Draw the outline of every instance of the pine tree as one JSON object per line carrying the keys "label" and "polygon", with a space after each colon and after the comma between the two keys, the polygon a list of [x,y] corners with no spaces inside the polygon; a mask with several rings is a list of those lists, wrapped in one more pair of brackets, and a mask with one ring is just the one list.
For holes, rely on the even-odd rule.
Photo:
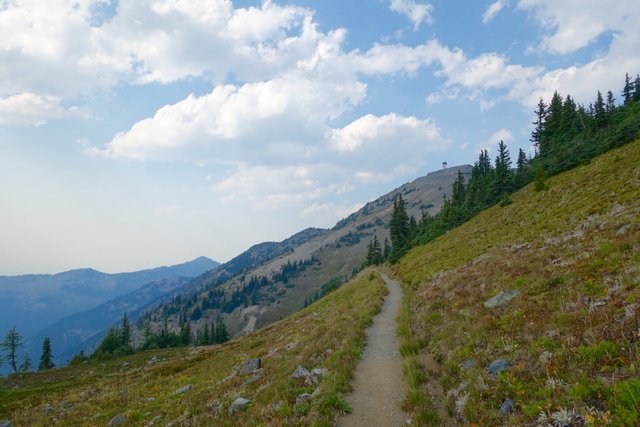
{"label": "pine tree", "polygon": [[121,344],[122,347],[129,347],[131,344],[131,330],[127,315],[125,312],[123,316],[120,328]]}
{"label": "pine tree", "polygon": [[391,246],[388,238],[386,236],[384,240],[383,256],[385,260],[388,259],[391,253]]}
{"label": "pine tree", "polygon": [[20,365],[19,370],[21,372],[29,372],[32,370],[31,359],[29,353],[26,353],[22,364]]}
{"label": "pine tree", "polygon": [[542,98],[540,100],[535,111],[536,119],[537,120],[533,122],[534,128],[532,132],[530,140],[534,145],[536,149],[539,153],[541,149],[541,140],[543,136],[544,130],[544,125],[546,120],[547,114],[547,107]]}
{"label": "pine tree", "polygon": [[216,331],[215,342],[218,343],[223,343],[229,340],[229,335],[225,325],[221,317],[218,317],[216,324]]}
{"label": "pine tree", "polygon": [[211,344],[212,338],[211,340],[211,336],[216,334],[214,330],[214,334],[211,334],[210,331],[208,322],[205,322],[203,335],[202,338],[202,344],[207,345]]}
{"label": "pine tree", "polygon": [[52,360],[52,352],[51,345],[49,337],[45,337],[43,341],[42,348],[42,352],[40,358],[40,362],[38,368],[39,371],[46,370],[53,368],[55,365]]}
{"label": "pine tree", "polygon": [[633,96],[632,98],[634,102],[640,102],[640,75],[637,75],[634,84],[634,89]]}
{"label": "pine tree", "polygon": [[606,102],[605,109],[607,113],[610,113],[615,110],[616,106],[615,105],[615,99],[612,92],[609,90],[607,93],[607,98]]}
{"label": "pine tree", "polygon": [[495,196],[501,196],[511,191],[513,186],[511,171],[511,161],[509,151],[503,141],[501,140],[498,147],[498,154],[495,163],[495,169],[496,177],[494,193]]}
{"label": "pine tree", "polygon": [[190,322],[186,322],[181,328],[180,333],[180,341],[183,346],[187,346],[191,344],[192,339],[191,335],[191,331]]}
{"label": "pine tree", "polygon": [[521,149],[523,148],[519,148],[518,156],[516,166],[517,164],[517,170],[520,174],[521,173],[527,165],[528,161],[525,152]]}
{"label": "pine tree", "polygon": [[600,91],[598,89],[597,93],[596,102],[594,106],[595,118],[596,127],[601,128],[605,126],[606,122],[606,118],[605,114],[606,112],[605,107],[604,100]]}
{"label": "pine tree", "polygon": [[406,203],[400,193],[394,202],[394,206],[390,224],[390,234],[392,246],[391,260],[398,260],[405,250],[409,239],[409,218],[406,209]]}
{"label": "pine tree", "polygon": [[538,148],[538,152],[540,156],[545,157],[551,155],[555,147],[556,139],[560,133],[562,122],[563,103],[562,98],[558,92],[554,92],[554,94],[548,108],[547,115],[545,119],[544,127]]}
{"label": "pine tree", "polygon": [[17,354],[18,348],[22,346],[22,339],[20,334],[14,325],[7,334],[1,346],[4,350],[6,358],[14,373],[18,371],[17,358]]}
{"label": "pine tree", "polygon": [[545,182],[545,175],[544,168],[541,162],[537,161],[535,164],[534,186],[534,190],[537,192],[542,191],[548,189],[548,188]]}
{"label": "pine tree", "polygon": [[[627,105],[632,99],[634,93],[633,92],[633,83],[632,83],[628,73],[626,73],[625,78],[625,82],[622,93],[624,106],[625,105]],[[637,92],[637,88],[636,86],[636,90]]]}

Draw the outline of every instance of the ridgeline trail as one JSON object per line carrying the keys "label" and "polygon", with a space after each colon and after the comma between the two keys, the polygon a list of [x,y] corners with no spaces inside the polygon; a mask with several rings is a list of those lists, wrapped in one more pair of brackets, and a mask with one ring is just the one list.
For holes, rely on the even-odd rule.
{"label": "ridgeline trail", "polygon": [[355,371],[352,383],[353,391],[345,396],[352,408],[352,412],[339,419],[337,425],[341,427],[364,426],[370,427],[376,425],[393,427],[405,425],[409,416],[401,409],[401,404],[406,394],[406,387],[403,379],[402,368],[402,358],[398,349],[398,339],[396,333],[396,318],[401,306],[402,292],[399,282],[382,275],[389,291],[380,313],[375,316],[373,323],[367,330],[368,339],[362,358]]}

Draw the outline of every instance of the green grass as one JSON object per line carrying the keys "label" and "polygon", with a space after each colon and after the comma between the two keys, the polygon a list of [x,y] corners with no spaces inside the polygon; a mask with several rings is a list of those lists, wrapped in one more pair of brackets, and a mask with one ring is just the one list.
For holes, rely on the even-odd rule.
{"label": "green grass", "polygon": [[[578,415],[594,425],[637,425],[637,367],[640,363],[637,320],[640,310],[640,140],[596,158],[586,165],[546,180],[548,191],[536,192],[531,184],[511,196],[512,203],[502,207],[496,206],[482,212],[468,222],[426,245],[412,249],[396,266],[396,273],[405,284],[405,297],[409,305],[402,310],[411,318],[400,321],[412,326],[407,341],[400,344],[403,355],[419,359],[428,354],[443,365],[437,379],[447,392],[469,395],[463,409],[456,411],[453,397],[447,398],[446,407],[458,417],[458,424],[475,423],[479,425],[524,425],[534,423],[541,411],[550,416],[563,409],[575,410]],[[518,288],[520,295],[505,305],[490,309],[483,307],[483,302],[500,292]],[[495,377],[489,376],[484,370],[491,360],[504,357],[512,362],[512,369]],[[507,396],[515,401],[515,411],[510,417],[497,413],[501,403]],[[460,369],[459,362],[473,358],[477,363],[474,368]],[[430,404],[425,397],[413,396],[417,407]]]}
{"label": "green grass", "polygon": [[[152,351],[105,361],[93,361],[37,374],[22,374],[0,379],[0,419],[10,419],[17,425],[43,426],[56,425],[106,425],[114,415],[123,414],[129,425],[142,425],[161,415],[162,425],[172,422],[176,425],[254,426],[259,425],[331,425],[338,414],[348,412],[350,408],[341,396],[350,389],[349,382],[365,343],[365,328],[380,309],[386,293],[386,287],[378,274],[365,271],[355,279],[316,303],[289,318],[223,345],[216,346]],[[289,378],[299,364],[309,369],[319,367],[329,370],[318,386],[317,395],[310,403],[295,405],[296,395],[306,392],[312,393],[317,387]],[[246,359],[261,356],[263,364],[259,377],[249,381],[250,375],[233,375],[235,368]],[[228,416],[230,402],[241,395],[253,402],[247,410]],[[173,391],[192,383],[192,390],[177,396]],[[154,355],[161,361],[155,364],[147,364]],[[46,403],[53,408],[47,414]],[[124,362],[131,364],[123,368]]]}

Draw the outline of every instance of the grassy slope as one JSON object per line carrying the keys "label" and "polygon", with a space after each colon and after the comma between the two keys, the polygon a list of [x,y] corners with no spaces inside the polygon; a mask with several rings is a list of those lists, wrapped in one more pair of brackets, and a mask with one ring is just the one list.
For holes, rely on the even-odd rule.
{"label": "grassy slope", "polygon": [[[330,425],[346,403],[339,396],[349,388],[348,382],[365,342],[364,330],[381,306],[387,289],[377,273],[365,271],[352,281],[306,309],[268,327],[220,346],[153,351],[104,362],[96,361],[43,373],[14,376],[0,380],[0,419],[9,418],[17,425],[106,425],[116,414],[123,414],[130,425],[144,425],[160,414],[163,425],[171,421],[176,425],[219,425],[252,426],[264,424],[275,425]],[[328,372],[320,384],[320,393],[311,404],[294,405],[298,393],[314,392],[314,388],[289,377],[298,365],[327,368]],[[250,357],[261,357],[263,364],[259,378],[247,381],[252,375],[232,375],[236,367]],[[254,402],[246,411],[229,416],[227,410],[231,402],[240,395]],[[193,389],[181,395],[174,395],[174,390],[192,383]],[[147,364],[154,355],[161,360],[155,364]],[[45,408],[47,402],[54,408],[48,414]],[[129,362],[131,366],[123,367],[123,362]],[[288,350],[289,343],[297,343]]]}
{"label": "grassy slope", "polygon": [[[415,336],[413,343],[423,348],[418,352],[441,363],[442,370],[431,369],[448,394],[446,405],[450,413],[458,416],[458,421],[492,425],[520,425],[535,422],[543,411],[548,416],[561,410],[574,411],[587,421],[596,425],[640,424],[640,382],[638,378],[638,352],[640,297],[640,140],[596,158],[591,163],[548,180],[549,190],[536,193],[531,185],[512,196],[514,203],[503,208],[497,206],[483,212],[467,223],[425,246],[415,248],[403,258],[397,267],[397,273],[407,286]],[[492,309],[483,307],[484,301],[500,292],[518,288],[521,295],[505,305]],[[489,376],[483,369],[495,358],[506,358],[514,364],[512,369],[495,377]],[[507,397],[515,400],[515,412],[510,416],[498,414],[502,401]],[[459,365],[465,359],[475,359],[478,367],[462,370]],[[426,402],[416,410],[428,413],[432,407]]]}

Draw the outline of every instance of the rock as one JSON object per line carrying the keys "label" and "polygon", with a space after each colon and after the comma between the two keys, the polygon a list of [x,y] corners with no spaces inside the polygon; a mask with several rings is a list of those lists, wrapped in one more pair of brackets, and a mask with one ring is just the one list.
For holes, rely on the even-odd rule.
{"label": "rock", "polygon": [[229,415],[231,415],[236,412],[242,410],[246,409],[246,407],[252,402],[246,398],[238,397],[231,404],[228,411]]}
{"label": "rock", "polygon": [[312,394],[308,393],[301,393],[303,394],[299,394],[296,398],[296,405],[299,405],[311,400],[312,398]]}
{"label": "rock", "polygon": [[150,365],[158,362],[159,360],[157,356],[153,356],[148,362],[148,365]]}
{"label": "rock", "polygon": [[550,363],[553,354],[549,351],[545,351],[540,355],[539,360],[541,364],[546,365]]}
{"label": "rock", "polygon": [[149,422],[148,426],[152,426],[157,424],[161,421],[162,417],[162,415],[157,415]]}
{"label": "rock", "polygon": [[508,361],[503,359],[497,359],[493,361],[492,361],[487,368],[487,372],[492,375],[496,375],[501,372],[508,370],[511,368],[511,362]]}
{"label": "rock", "polygon": [[294,348],[298,343],[297,341],[295,342],[291,342],[287,344],[286,343],[285,349],[288,351]]}
{"label": "rock", "polygon": [[65,400],[60,403],[60,409],[64,411],[65,410],[69,409],[74,405],[70,402]]}
{"label": "rock", "polygon": [[13,425],[11,421],[7,420],[0,420],[0,427],[13,427]]}
{"label": "rock", "polygon": [[520,291],[516,289],[504,292],[501,292],[495,296],[485,301],[484,306],[487,308],[492,308],[503,304],[507,302],[520,295]]}
{"label": "rock", "polygon": [[295,371],[291,374],[291,377],[295,379],[305,378],[309,378],[311,375],[309,371],[305,368],[301,366],[298,366]]}
{"label": "rock", "polygon": [[55,410],[53,406],[48,403],[47,403],[43,405],[43,409],[46,414],[50,414],[54,412],[55,412]]}
{"label": "rock", "polygon": [[152,402],[156,400],[154,397],[149,397],[146,399],[148,402]]}
{"label": "rock", "polygon": [[461,369],[469,369],[474,368],[477,364],[477,362],[473,359],[467,359],[463,361],[459,364],[459,365]]}
{"label": "rock", "polygon": [[121,366],[124,368],[127,368],[131,366],[131,363],[127,362],[123,362]]}
{"label": "rock", "polygon": [[504,415],[505,414],[507,415],[512,413],[514,410],[514,403],[511,398],[506,398],[503,402],[500,408],[499,413]]}
{"label": "rock", "polygon": [[239,374],[247,374],[252,373],[260,369],[261,367],[261,359],[259,358],[251,358],[253,359],[249,359],[240,365],[237,369]]}
{"label": "rock", "polygon": [[311,376],[314,377],[321,377],[325,375],[327,371],[327,369],[317,368],[313,368],[310,373]]}
{"label": "rock", "polygon": [[176,390],[173,394],[175,395],[179,395],[189,391],[190,389],[191,391],[192,386],[193,385],[189,384]]}
{"label": "rock", "polygon": [[125,417],[121,414],[118,415],[112,418],[108,424],[109,427],[111,427],[125,424]]}
{"label": "rock", "polygon": [[627,231],[630,228],[631,224],[626,224],[619,228],[616,233],[618,235],[624,235]]}

